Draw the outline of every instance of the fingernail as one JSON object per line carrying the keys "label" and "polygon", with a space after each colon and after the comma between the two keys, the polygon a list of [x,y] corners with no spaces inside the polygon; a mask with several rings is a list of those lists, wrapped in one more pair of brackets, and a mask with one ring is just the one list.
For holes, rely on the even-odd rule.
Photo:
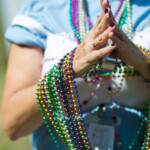
{"label": "fingernail", "polygon": [[115,46],[115,45],[114,41],[111,45],[111,46]]}
{"label": "fingernail", "polygon": [[106,7],[105,11],[105,15],[108,11],[108,10]]}
{"label": "fingernail", "polygon": [[109,0],[106,0],[108,4],[109,4]]}
{"label": "fingernail", "polygon": [[111,25],[112,28],[115,24],[114,21]]}

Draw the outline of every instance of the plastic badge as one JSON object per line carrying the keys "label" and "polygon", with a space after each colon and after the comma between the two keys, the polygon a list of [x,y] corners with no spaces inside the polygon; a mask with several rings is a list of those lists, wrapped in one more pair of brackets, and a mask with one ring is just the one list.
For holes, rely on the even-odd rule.
{"label": "plastic badge", "polygon": [[94,150],[113,150],[114,144],[115,131],[114,126],[110,125],[104,125],[94,124],[90,124],[89,127],[89,134],[88,132],[89,138],[91,143],[94,148]]}

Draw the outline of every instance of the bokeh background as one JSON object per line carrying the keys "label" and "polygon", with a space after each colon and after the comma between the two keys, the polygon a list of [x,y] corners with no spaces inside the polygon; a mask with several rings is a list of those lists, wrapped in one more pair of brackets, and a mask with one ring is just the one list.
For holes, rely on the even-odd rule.
{"label": "bokeh background", "polygon": [[[10,25],[13,18],[16,14],[18,10],[22,4],[25,0],[0,0],[0,107],[1,105],[1,100],[3,89],[5,78],[5,74],[7,65],[7,61],[9,49],[9,44],[4,38],[4,33],[8,26]],[[8,139],[2,127],[1,118],[1,106],[0,109],[0,150],[31,150],[30,141],[30,135],[22,138],[16,141],[13,141],[13,142]]]}

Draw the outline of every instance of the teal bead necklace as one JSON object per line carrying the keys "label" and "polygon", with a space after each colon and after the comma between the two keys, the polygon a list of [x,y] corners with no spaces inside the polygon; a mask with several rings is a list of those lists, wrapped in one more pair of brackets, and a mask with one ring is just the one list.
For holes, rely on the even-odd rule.
{"label": "teal bead necklace", "polygon": [[39,81],[36,94],[37,94],[37,102],[39,105],[41,113],[42,116],[49,133],[54,141],[55,144],[58,149],[61,149],[57,140],[52,131],[51,127],[49,123],[52,125],[58,135],[66,145],[67,146],[69,150],[77,150],[77,149],[81,150],[85,149],[88,150],[92,150],[88,137],[84,122],[82,115],[77,93],[78,93],[75,83],[74,79],[74,75],[72,65],[75,49],[70,53],[67,53],[60,61],[57,65],[54,65],[50,71],[44,75],[42,79]]}
{"label": "teal bead necklace", "polygon": [[[126,0],[126,7],[124,7],[124,10],[119,22],[119,26],[122,30],[123,29],[123,25],[125,24],[126,17],[128,17],[129,27],[128,31],[129,33],[129,38],[132,39],[132,26],[131,15],[130,0]],[[142,121],[138,130],[135,136],[135,137],[131,143],[129,147],[129,150],[133,149],[137,139],[138,139],[139,134],[140,135],[143,128],[144,124],[146,121],[147,120],[149,120],[150,118],[149,119],[150,115],[149,116],[150,108],[150,99],[148,99],[148,101],[146,109],[144,114],[143,117]],[[148,132],[149,126],[150,126],[148,121],[147,122],[147,126],[145,130],[145,134],[144,138],[145,138],[141,148],[141,150],[147,150],[150,148],[150,144],[149,140],[150,142],[149,134],[148,134],[150,131],[150,129]],[[144,51],[140,46],[139,48],[143,51]]]}

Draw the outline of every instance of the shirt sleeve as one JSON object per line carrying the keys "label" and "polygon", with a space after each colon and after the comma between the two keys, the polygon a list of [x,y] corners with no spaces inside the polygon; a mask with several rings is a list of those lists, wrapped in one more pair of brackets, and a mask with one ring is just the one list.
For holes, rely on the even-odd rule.
{"label": "shirt sleeve", "polygon": [[13,20],[11,24],[7,29],[5,33],[5,38],[10,42],[12,42],[20,45],[39,46],[43,48],[44,50],[46,47],[46,43],[48,31],[44,28],[42,23],[41,22],[41,17],[42,16],[38,15],[43,13],[41,8],[43,7],[43,4],[36,0],[27,0],[24,4],[20,9],[18,13]]}
{"label": "shirt sleeve", "polygon": [[5,38],[10,42],[11,42],[21,45],[35,46],[39,46],[43,48],[44,50],[46,46],[46,37],[47,39],[46,35],[41,35],[41,34],[37,32],[38,33],[34,33],[26,28],[22,26],[16,25],[12,25],[14,26],[10,26],[7,30],[5,34]]}

